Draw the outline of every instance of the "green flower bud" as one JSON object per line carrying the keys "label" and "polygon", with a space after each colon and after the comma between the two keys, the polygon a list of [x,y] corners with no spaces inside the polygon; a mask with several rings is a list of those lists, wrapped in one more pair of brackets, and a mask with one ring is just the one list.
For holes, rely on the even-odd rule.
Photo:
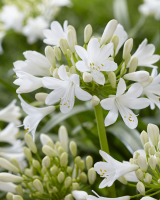
{"label": "green flower bud", "polygon": [[88,171],[93,165],[93,158],[91,156],[87,156],[86,159],[86,165]]}
{"label": "green flower bud", "polygon": [[124,66],[123,65],[120,71],[120,75],[122,75],[126,73],[126,67]]}
{"label": "green flower bud", "polygon": [[45,49],[45,53],[47,58],[52,66],[55,67],[56,67],[56,64],[54,52],[53,48],[51,46],[47,46]]}
{"label": "green flower bud", "polygon": [[71,177],[67,177],[65,180],[64,184],[67,189],[70,185],[71,185],[72,181]]}
{"label": "green flower bud", "polygon": [[8,192],[6,196],[7,200],[13,200],[13,193],[9,192]]}
{"label": "green flower bud", "polygon": [[48,141],[46,145],[47,145],[54,149],[54,145],[53,141]]}
{"label": "green flower bud", "polygon": [[23,180],[23,178],[22,177],[7,173],[3,172],[1,173],[0,174],[0,181],[5,182],[11,182],[16,183],[24,181]]}
{"label": "green flower bud", "polygon": [[96,179],[96,173],[94,169],[95,168],[90,168],[88,171],[88,178],[89,182],[91,185],[94,184],[94,183]]}
{"label": "green flower bud", "polygon": [[142,171],[145,171],[143,172],[147,171],[148,166],[147,165],[147,161],[145,156],[141,155],[139,156],[138,157],[137,162]]}
{"label": "green flower bud", "polygon": [[69,195],[65,196],[64,200],[74,200],[73,196],[71,195],[73,194],[67,194]]}
{"label": "green flower bud", "polygon": [[117,179],[117,180],[121,182],[122,184],[126,185],[128,183],[125,177],[123,176],[122,176]]}
{"label": "green flower bud", "polygon": [[146,173],[145,176],[145,182],[149,184],[150,184],[152,180],[152,176],[148,173]]}
{"label": "green flower bud", "polygon": [[148,162],[152,170],[155,170],[157,162],[156,163],[156,158],[154,156],[150,156],[150,158],[148,158]]}
{"label": "green flower bud", "polygon": [[47,170],[45,166],[43,166],[41,171],[44,175],[47,171]]}
{"label": "green flower bud", "polygon": [[[44,102],[45,102],[45,100],[48,95],[47,93],[37,93],[35,94],[35,98],[37,101]],[[50,68],[50,71],[51,75],[53,74],[53,70],[51,73],[51,69],[52,69],[54,68]]]}
{"label": "green flower bud", "polygon": [[69,166],[67,168],[67,173],[70,175],[71,174],[73,169]]}
{"label": "green flower bud", "polygon": [[68,48],[67,51],[67,57],[70,61],[71,60],[72,54],[72,53]]}
{"label": "green flower bud", "polygon": [[143,181],[144,177],[144,174],[142,170],[140,169],[139,169],[135,172],[137,177],[137,178],[142,181]]}
{"label": "green flower bud", "polygon": [[51,174],[54,175],[57,173],[58,169],[58,168],[55,164],[50,170]]}
{"label": "green flower bud", "polygon": [[62,51],[65,56],[67,53],[67,49],[69,49],[68,43],[66,39],[61,38],[59,41],[59,44]]}
{"label": "green flower bud", "polygon": [[58,61],[61,61],[61,51],[59,47],[55,46],[54,48],[54,52],[56,57]]}
{"label": "green flower bud", "polygon": [[142,131],[140,135],[140,138],[143,145],[148,142],[149,142],[148,134],[144,131]]}
{"label": "green flower bud", "polygon": [[116,76],[114,72],[112,71],[108,73],[108,77],[109,81],[111,84],[112,88],[116,88]]}
{"label": "green flower bud", "polygon": [[39,169],[41,168],[41,166],[38,160],[33,159],[32,163],[34,168]]}
{"label": "green flower bud", "polygon": [[67,38],[69,46],[69,47],[72,53],[76,52],[75,51],[75,46],[77,42],[76,35],[75,31],[71,30],[69,30],[67,34]]}
{"label": "green flower bud", "polygon": [[131,38],[127,40],[124,45],[123,52],[123,58],[125,61],[128,57],[132,49],[133,45],[133,39]]}
{"label": "green flower bud", "polygon": [[18,194],[22,196],[23,196],[23,189],[21,185],[18,185],[15,189],[17,193]]}
{"label": "green flower bud", "polygon": [[133,159],[137,159],[140,154],[138,152],[134,152],[133,157]]}
{"label": "green flower bud", "polygon": [[70,148],[70,150],[74,158],[77,154],[77,146],[75,142],[73,141],[71,141],[69,146]]}
{"label": "green flower bud", "polygon": [[47,168],[49,168],[50,164],[51,164],[49,156],[45,156],[42,161],[42,165],[46,167]]}
{"label": "green flower bud", "polygon": [[65,152],[63,152],[60,157],[60,166],[62,167],[66,167],[68,163],[68,154]]}
{"label": "green flower bud", "polygon": [[32,160],[32,155],[30,150],[28,149],[30,148],[24,147],[23,150],[23,154],[24,152],[25,156],[28,160],[30,163]]}
{"label": "green flower bud", "polygon": [[87,176],[83,171],[79,176],[79,178],[81,182],[86,183],[87,181]]}
{"label": "green flower bud", "polygon": [[25,134],[24,138],[27,145],[29,147],[33,153],[37,153],[37,148],[34,142],[33,141],[32,136],[28,134]]}
{"label": "green flower bud", "polygon": [[18,173],[19,171],[19,169],[15,166],[9,162],[9,161],[4,158],[0,158],[0,166],[5,169],[11,171],[15,173]]}
{"label": "green flower bud", "polygon": [[44,192],[43,186],[41,182],[39,181],[41,180],[35,179],[33,182],[33,186],[34,186],[36,190],[38,190],[39,193],[43,194]]}
{"label": "green flower bud", "polygon": [[138,59],[139,58],[135,57],[131,60],[129,70],[129,73],[135,72],[137,68],[138,64]]}
{"label": "green flower bud", "polygon": [[81,159],[81,157],[79,156],[77,156],[74,161],[76,161],[74,162],[78,165],[80,165]]}
{"label": "green flower bud", "polygon": [[15,158],[11,158],[10,162],[16,167],[20,170],[19,171],[21,170],[20,167],[18,160]]}
{"label": "green flower bud", "polygon": [[149,154],[149,150],[151,147],[151,146],[150,142],[148,142],[144,144],[144,149],[146,154],[148,155]]}
{"label": "green flower bud", "polygon": [[84,42],[87,43],[88,43],[91,37],[92,33],[92,26],[89,24],[85,27],[84,32]]}
{"label": "green flower bud", "polygon": [[47,145],[44,145],[42,149],[42,151],[45,155],[53,157],[57,156],[57,153],[54,149]]}
{"label": "green flower bud", "polygon": [[58,191],[57,187],[54,186],[52,190],[54,192],[52,193],[57,193]]}
{"label": "green flower bud", "polygon": [[160,152],[157,152],[155,153],[156,157],[160,158]]}
{"label": "green flower bud", "polygon": [[60,172],[57,177],[58,182],[61,183],[63,182],[65,177],[64,172]]}
{"label": "green flower bud", "polygon": [[72,74],[76,74],[77,72],[76,73],[76,68],[77,67],[73,66],[71,67],[69,72]]}
{"label": "green flower bud", "polygon": [[148,124],[147,129],[147,131],[151,140],[153,145],[156,146],[158,145],[159,139],[159,130],[158,126],[157,126],[153,124]]}
{"label": "green flower bud", "polygon": [[160,183],[160,179],[158,179],[158,183]]}
{"label": "green flower bud", "polygon": [[81,159],[79,166],[78,166],[81,170],[82,172],[84,170],[85,166],[85,162],[82,160]]}
{"label": "green flower bud", "polygon": [[[32,177],[33,175],[32,170],[27,168],[24,170],[24,172],[27,176]],[[27,177],[26,176],[26,178],[27,178]]]}
{"label": "green flower bud", "polygon": [[145,195],[145,187],[143,183],[142,182],[138,182],[137,185],[137,190],[141,193],[139,194]]}
{"label": "green flower bud", "polygon": [[132,158],[131,157],[129,161],[132,165],[134,163],[134,159]]}
{"label": "green flower bud", "polygon": [[149,150],[149,154],[151,155],[155,155],[156,151],[155,153],[155,148],[153,147],[152,146]]}
{"label": "green flower bud", "polygon": [[72,183],[72,191],[75,190],[79,190],[79,186],[80,187],[78,183],[76,182],[74,183]]}
{"label": "green flower bud", "polygon": [[58,152],[60,156],[64,151],[65,153],[65,151],[61,145],[59,148],[58,146]]}
{"label": "green flower bud", "polygon": [[58,149],[61,145],[61,144],[58,140],[55,145],[55,147],[58,151]]}
{"label": "green flower bud", "polygon": [[112,38],[112,42],[114,45],[114,50],[115,52],[119,43],[119,37],[116,35],[115,34]]}
{"label": "green flower bud", "polygon": [[13,195],[13,200],[23,200],[23,198],[21,196],[17,195]]}

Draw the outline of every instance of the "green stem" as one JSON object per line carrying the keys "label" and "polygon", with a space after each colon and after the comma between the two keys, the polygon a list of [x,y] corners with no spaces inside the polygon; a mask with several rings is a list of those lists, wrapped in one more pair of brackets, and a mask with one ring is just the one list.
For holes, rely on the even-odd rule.
{"label": "green stem", "polygon": [[[100,104],[98,104],[98,105],[94,107],[95,114],[96,118],[97,124],[98,133],[100,142],[101,150],[102,150],[109,154],[109,150],[107,138],[105,129],[103,116],[102,109]],[[110,197],[114,198],[115,196],[116,198],[116,192],[114,184],[112,186],[108,188],[109,196]]]}

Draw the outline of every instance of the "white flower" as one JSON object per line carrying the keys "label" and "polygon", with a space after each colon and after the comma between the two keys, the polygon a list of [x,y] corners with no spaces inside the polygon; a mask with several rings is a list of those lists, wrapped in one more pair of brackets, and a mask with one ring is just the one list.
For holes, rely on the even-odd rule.
{"label": "white flower", "polygon": [[147,46],[147,39],[144,39],[142,43],[141,43],[136,51],[131,57],[130,61],[127,66],[128,67],[130,66],[131,60],[135,57],[139,58],[138,59],[138,66],[151,67],[156,67],[153,64],[157,62],[158,60],[159,62],[160,56],[158,55],[153,55],[155,51],[155,46],[152,44],[148,44]]}
{"label": "white flower", "polygon": [[152,80],[151,84],[146,87],[144,87],[143,92],[144,96],[145,94],[151,102],[150,105],[151,109],[154,109],[156,104],[157,106],[160,110],[160,98],[159,100],[160,92],[160,74],[157,73],[157,69],[153,69],[152,72],[151,76],[153,77],[153,82]]}
{"label": "white flower", "polygon": [[139,10],[142,14],[147,15],[154,15],[156,20],[160,20],[160,1],[158,0],[144,0],[144,4],[143,4],[139,6]]}
{"label": "white flower", "polygon": [[123,78],[127,80],[137,81],[138,82],[142,82],[147,81],[147,80],[149,77],[149,73],[146,71],[137,71],[135,72],[129,73],[124,75]]}
{"label": "white flower", "polygon": [[109,98],[103,99],[101,102],[101,106],[106,110],[110,110],[106,118],[105,119],[105,126],[108,126],[112,124],[117,120],[118,116],[118,111],[119,111],[123,120],[127,126],[131,129],[133,129],[137,127],[138,121],[136,115],[129,109],[142,109],[148,106],[149,106],[150,102],[147,98],[137,98],[142,94],[143,88],[139,83],[134,83],[124,95],[124,93],[126,89],[126,85],[124,80],[121,78],[118,84],[117,91],[116,95],[110,95]]}
{"label": "white flower", "polygon": [[36,76],[50,76],[50,69],[51,65],[47,58],[43,55],[35,51],[27,51],[22,54],[25,56],[26,60],[24,61],[18,61],[14,62],[14,72],[23,71]]}
{"label": "white flower", "polygon": [[6,5],[2,7],[2,11],[0,16],[0,20],[4,23],[4,28],[8,30],[8,29],[12,29],[16,31],[21,31],[22,25],[23,27],[24,14],[20,11],[19,10],[15,5]]}
{"label": "white flower", "polygon": [[62,66],[59,67],[58,72],[60,79],[58,79],[50,77],[46,77],[42,78],[43,85],[47,88],[50,89],[54,89],[46,98],[45,103],[48,105],[50,105],[60,101],[60,109],[62,113],[67,113],[73,108],[75,99],[75,95],[79,100],[85,101],[90,100],[92,97],[89,93],[81,89],[79,85],[79,76],[76,74],[72,74],[69,78],[68,76],[65,68],[63,64]]}
{"label": "white flower", "polygon": [[19,118],[21,117],[20,108],[20,107],[15,105],[16,101],[17,100],[13,100],[9,105],[0,111],[0,120],[3,121],[8,122],[12,122],[16,124],[17,125],[21,124],[20,123],[20,122]]}
{"label": "white flower", "polygon": [[100,176],[104,178],[104,179],[101,183],[99,187],[99,188],[110,187],[114,182],[117,179],[123,175],[129,172],[136,171],[139,167],[138,165],[127,163],[122,163],[114,159],[109,155],[103,151],[100,150],[99,152],[100,154],[106,162],[98,162],[94,164],[94,168]]}
{"label": "white flower", "polygon": [[23,125],[26,130],[26,132],[30,132],[30,130],[33,136],[33,140],[35,136],[35,132],[37,128],[37,127],[40,122],[45,116],[49,114],[55,110],[55,108],[56,107],[52,106],[41,108],[37,108],[30,105],[25,102],[19,94],[18,96],[21,101],[21,105],[24,111],[27,115],[23,121]]}
{"label": "white flower", "polygon": [[66,39],[67,41],[67,34],[68,28],[67,30],[68,22],[69,21],[64,21],[63,28],[62,27],[59,22],[55,21],[54,20],[51,24],[51,29],[52,30],[48,29],[43,30],[43,33],[47,39],[44,39],[44,43],[48,44],[53,45],[59,46],[59,40],[62,39]]}
{"label": "white flower", "polygon": [[127,181],[132,182],[137,182],[140,180],[138,180],[136,175],[134,170],[133,172],[132,170],[132,172],[127,173],[123,175]]}
{"label": "white flower", "polygon": [[149,196],[144,196],[146,197],[143,197],[139,200],[158,200],[154,198]]}
{"label": "white flower", "polygon": [[27,22],[26,26],[24,26],[22,31],[25,36],[27,36],[27,40],[29,44],[31,44],[35,43],[38,39],[42,39],[44,38],[43,34],[43,30],[47,28],[49,25],[47,21],[45,20],[43,16],[39,16],[35,18],[30,17],[27,21]]}
{"label": "white flower", "polygon": [[69,0],[57,0],[59,1],[55,0],[50,0],[50,5],[54,6],[52,5],[57,6],[66,6],[71,5],[71,1]]}
{"label": "white flower", "polygon": [[98,41],[98,39],[94,38],[90,40],[87,47],[87,52],[83,47],[76,45],[75,48],[77,53],[82,60],[83,61],[79,61],[76,63],[76,67],[79,71],[84,72],[91,72],[91,74],[93,77],[94,81],[98,83],[99,84],[104,85],[105,81],[105,79],[104,74],[100,71],[114,71],[117,69],[117,65],[115,62],[107,60],[106,59],[112,54],[113,50],[113,43],[110,43],[106,45],[101,49],[100,50],[100,45]]}
{"label": "white flower", "polygon": [[1,182],[0,180],[0,190],[4,192],[6,192],[17,193],[15,189],[15,188],[18,186],[14,184],[9,182]]}
{"label": "white flower", "polygon": [[26,72],[22,71],[17,71],[19,72],[16,72],[17,77],[18,75],[18,79],[17,79],[13,82],[16,86],[17,85],[21,86],[15,91],[20,94],[21,93],[28,93],[33,91],[37,89],[42,87],[43,86],[42,82],[42,78],[38,78]]}
{"label": "white flower", "polygon": [[[96,194],[98,197],[92,195],[88,195],[86,199],[87,200],[130,200],[130,196],[125,196],[114,198],[112,198],[102,197]],[[94,193],[95,193],[95,192],[94,191]]]}
{"label": "white flower", "polygon": [[0,31],[0,54],[2,54],[3,53],[2,42],[5,35],[5,32],[4,31]]}
{"label": "white flower", "polygon": [[72,193],[73,197],[77,200],[86,200],[86,198],[88,194],[84,191],[81,191],[76,190],[72,191]]}

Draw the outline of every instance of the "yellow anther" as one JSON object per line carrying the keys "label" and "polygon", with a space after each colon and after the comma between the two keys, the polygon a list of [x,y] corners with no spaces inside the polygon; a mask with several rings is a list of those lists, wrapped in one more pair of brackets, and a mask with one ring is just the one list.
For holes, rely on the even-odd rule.
{"label": "yellow anther", "polygon": [[91,66],[92,66],[91,62],[90,65]]}
{"label": "yellow anther", "polygon": [[102,169],[99,170],[102,172]]}
{"label": "yellow anther", "polygon": [[24,132],[25,133],[27,133],[29,129],[28,127]]}
{"label": "yellow anther", "polygon": [[94,63],[91,64],[94,66]]}
{"label": "yellow anther", "polygon": [[69,103],[69,100],[68,101]]}
{"label": "yellow anther", "polygon": [[123,117],[126,118],[126,116]]}
{"label": "yellow anther", "polygon": [[68,102],[64,103],[64,105],[68,104],[66,103]]}
{"label": "yellow anther", "polygon": [[70,106],[67,107],[70,108]]}
{"label": "yellow anther", "polygon": [[60,105],[62,105],[61,103]]}
{"label": "yellow anther", "polygon": [[61,101],[61,96],[60,99]]}
{"label": "yellow anther", "polygon": [[132,114],[129,115],[132,116]]}
{"label": "yellow anther", "polygon": [[101,66],[104,66],[102,63]]}
{"label": "yellow anther", "polygon": [[108,172],[106,170],[103,171]]}
{"label": "yellow anther", "polygon": [[107,178],[108,177],[104,178],[107,179]]}
{"label": "yellow anther", "polygon": [[130,118],[129,121],[132,121]]}

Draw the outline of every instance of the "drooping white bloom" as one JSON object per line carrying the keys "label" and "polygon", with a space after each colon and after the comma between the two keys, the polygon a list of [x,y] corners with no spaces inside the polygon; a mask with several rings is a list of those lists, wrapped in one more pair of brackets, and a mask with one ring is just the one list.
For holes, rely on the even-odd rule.
{"label": "drooping white bloom", "polygon": [[153,64],[160,60],[160,56],[158,55],[153,55],[155,51],[155,46],[152,44],[147,44],[147,39],[144,39],[142,43],[141,43],[136,51],[131,57],[130,61],[127,66],[128,67],[130,66],[131,60],[135,57],[139,58],[138,59],[138,66],[151,67],[156,67]]}
{"label": "drooping white bloom", "polygon": [[0,190],[4,192],[7,192],[16,193],[15,187],[16,189],[17,185],[14,184],[9,182],[1,182],[0,180]]}
{"label": "drooping white bloom", "polygon": [[68,76],[65,68],[63,64],[62,66],[59,67],[58,72],[60,79],[58,79],[51,77],[46,77],[42,78],[43,85],[47,88],[50,89],[54,89],[46,98],[45,102],[48,106],[49,105],[53,104],[59,101],[61,101],[60,104],[60,109],[62,113],[67,113],[73,108],[75,100],[75,96],[80,100],[85,101],[90,100],[92,97],[89,93],[81,89],[79,85],[79,76],[76,74],[72,74],[69,78]]}
{"label": "drooping white bloom", "polygon": [[118,110],[120,113],[122,118],[125,123],[129,128],[133,129],[137,127],[138,121],[136,115],[129,109],[141,109],[146,107],[149,106],[150,102],[148,99],[144,98],[137,98],[142,94],[143,88],[139,83],[134,83],[124,95],[124,93],[126,89],[126,85],[125,81],[121,78],[118,84],[117,91],[116,95],[110,95],[109,98],[103,99],[101,102],[101,106],[106,110],[110,110],[106,118],[105,119],[105,126],[108,126],[112,124],[117,120],[118,116]]}
{"label": "drooping white bloom", "polygon": [[60,39],[67,39],[67,31],[68,21],[64,21],[63,28],[62,27],[59,22],[55,21],[54,20],[51,24],[51,29],[52,30],[48,29],[43,30],[43,34],[45,35],[46,39],[44,39],[44,43],[48,44],[53,45],[59,46],[59,43]]}
{"label": "drooping white bloom", "polygon": [[2,54],[3,53],[2,42],[5,35],[5,32],[4,31],[0,31],[0,54]]}
{"label": "drooping white bloom", "polygon": [[72,193],[73,197],[77,200],[86,200],[86,198],[88,195],[85,191],[81,191],[76,190],[72,191]]}
{"label": "drooping white bloom", "polygon": [[33,136],[34,139],[36,128],[37,130],[37,127],[40,122],[45,116],[49,114],[55,110],[55,108],[56,107],[52,106],[41,108],[37,108],[30,105],[25,102],[19,94],[18,96],[21,101],[21,105],[24,111],[27,115],[23,121],[23,125],[27,132],[31,132]]}
{"label": "drooping white bloom", "polygon": [[45,20],[43,16],[38,16],[35,18],[31,18],[33,17],[28,18],[26,26],[23,27],[22,32],[27,38],[28,43],[31,44],[35,43],[38,39],[42,39],[44,38],[43,34],[43,30],[47,28],[49,26],[48,21]]}
{"label": "drooping white bloom", "polygon": [[17,77],[18,75],[18,79],[17,79],[13,82],[16,86],[17,85],[21,86],[15,91],[19,94],[24,93],[28,93],[33,91],[37,89],[42,87],[43,86],[42,82],[42,78],[39,78],[32,75],[26,72],[22,71],[17,71],[19,72],[16,72]]}
{"label": "drooping white bloom", "polygon": [[2,7],[2,11],[0,16],[0,20],[4,23],[4,28],[8,30],[8,29],[12,29],[16,31],[21,31],[23,25],[24,15],[17,7],[16,5],[6,5]]}
{"label": "drooping white bloom", "polygon": [[76,67],[79,71],[84,72],[90,72],[93,77],[94,81],[98,83],[99,84],[104,85],[105,81],[105,79],[104,74],[100,71],[114,71],[117,69],[117,65],[114,61],[106,60],[112,53],[113,51],[113,43],[110,43],[106,45],[101,49],[100,50],[100,45],[98,41],[98,39],[94,38],[90,40],[87,47],[87,52],[83,47],[76,45],[75,48],[77,53],[82,60],[83,61],[79,61],[76,63]]}
{"label": "drooping white bloom", "polygon": [[21,124],[20,123],[20,122],[19,118],[21,117],[20,108],[20,107],[15,105],[16,101],[17,100],[13,100],[9,105],[0,111],[0,120],[3,121],[8,122],[12,122],[16,124],[17,125]]}
{"label": "drooping white bloom", "polygon": [[36,76],[50,76],[50,72],[49,72],[51,65],[47,58],[43,55],[35,51],[27,51],[22,54],[25,56],[26,60],[24,61],[17,61],[13,63],[14,65],[14,72],[23,71]]}
{"label": "drooping white bloom", "polygon": [[158,0],[144,0],[144,4],[140,5],[139,7],[139,11],[143,14],[148,16],[149,15],[154,15],[156,20],[160,20],[160,1]]}
{"label": "drooping white bloom", "polygon": [[117,179],[123,175],[129,172],[136,171],[139,167],[138,165],[127,163],[122,163],[114,159],[109,155],[103,151],[100,150],[99,152],[100,154],[106,162],[98,162],[94,164],[94,168],[100,176],[104,178],[104,179],[99,186],[99,188],[110,187],[114,182]]}
{"label": "drooping white bloom", "polygon": [[151,102],[150,105],[151,109],[154,109],[156,104],[157,106],[160,110],[160,98],[159,100],[160,92],[160,74],[158,74],[157,69],[154,68],[152,71],[151,77],[152,75],[153,79],[153,82],[152,80],[151,84],[146,87],[144,87],[143,92],[144,96],[145,94]]}

